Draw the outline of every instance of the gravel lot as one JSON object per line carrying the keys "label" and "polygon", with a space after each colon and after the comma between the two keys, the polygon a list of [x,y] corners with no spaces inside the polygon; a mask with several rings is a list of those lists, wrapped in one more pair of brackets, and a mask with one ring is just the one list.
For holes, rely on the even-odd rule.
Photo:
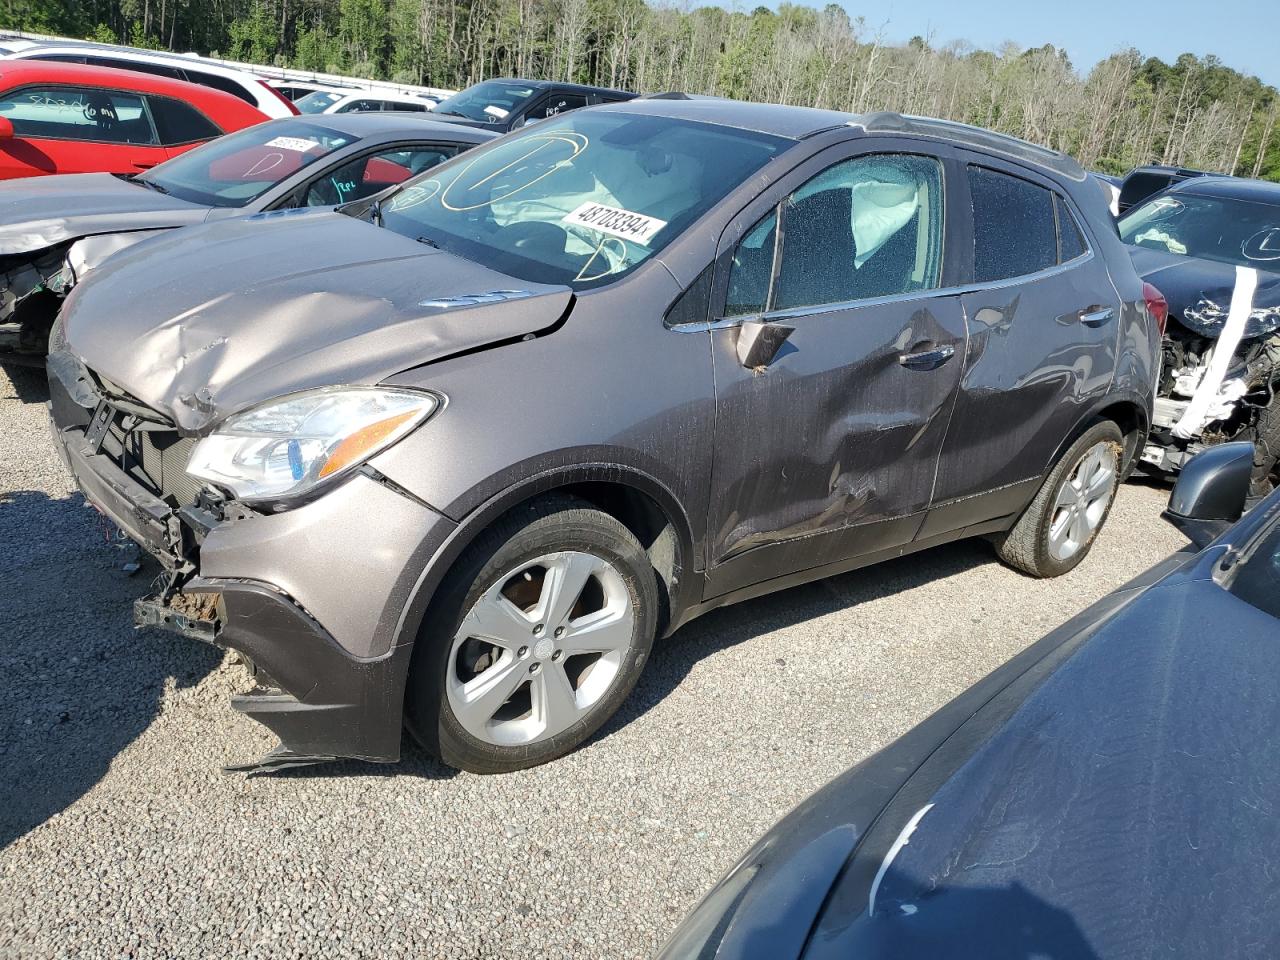
{"label": "gravel lot", "polygon": [[265,731],[226,708],[227,696],[244,681],[212,648],[164,635],[131,631],[129,600],[146,592],[150,573],[125,574],[126,552],[108,543],[97,516],[72,489],[47,440],[40,376],[17,368],[0,373],[0,871],[0,957],[356,957],[645,957],[655,950],[709,885],[781,814],[836,773],[877,749],[1057,624],[1185,542],[1157,518],[1166,492],[1151,486],[1126,486],[1091,558],[1066,578],[1040,583],[1001,567],[983,543],[964,543],[717,612],[683,630],[656,654],[630,703],[586,749],[546,767],[496,778],[452,773],[409,744],[399,767],[347,763],[257,778],[221,774],[221,764],[253,759],[273,745]]}

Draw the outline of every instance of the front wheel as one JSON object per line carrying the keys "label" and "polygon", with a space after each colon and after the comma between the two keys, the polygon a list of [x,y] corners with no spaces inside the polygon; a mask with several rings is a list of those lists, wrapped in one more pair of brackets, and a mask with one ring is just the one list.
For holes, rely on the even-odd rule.
{"label": "front wheel", "polygon": [[1108,516],[1119,485],[1123,455],[1123,436],[1115,424],[1108,421],[1095,424],[1074,442],[1050,472],[1036,497],[1007,533],[994,538],[997,553],[1003,561],[1033,576],[1042,578],[1058,576],[1072,569],[1084,559]]}
{"label": "front wheel", "polygon": [[633,688],[654,641],[658,603],[656,583],[647,555],[631,533],[615,519],[574,498],[553,498],[517,508],[481,537],[458,562],[426,618],[411,672],[407,716],[409,728],[423,745],[451,766],[477,773],[505,772],[541,764],[569,752],[586,740],[611,716]]}

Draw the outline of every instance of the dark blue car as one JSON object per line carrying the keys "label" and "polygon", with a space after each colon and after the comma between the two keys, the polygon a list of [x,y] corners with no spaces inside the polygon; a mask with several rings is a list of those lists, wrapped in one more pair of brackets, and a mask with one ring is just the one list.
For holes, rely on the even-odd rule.
{"label": "dark blue car", "polygon": [[937,960],[941,958],[1274,958],[1280,952],[1280,491],[1260,503],[1240,521],[1252,466],[1251,444],[1228,444],[1207,450],[1184,468],[1166,515],[1195,542],[1042,639],[883,751],[836,779],[783,819],[728,873],[684,923],[661,955],[666,960],[769,958]]}

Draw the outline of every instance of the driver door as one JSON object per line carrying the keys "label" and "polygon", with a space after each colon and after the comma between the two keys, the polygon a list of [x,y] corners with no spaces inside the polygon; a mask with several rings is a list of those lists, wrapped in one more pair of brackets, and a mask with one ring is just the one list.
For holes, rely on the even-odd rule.
{"label": "driver door", "polygon": [[[707,597],[908,543],[922,525],[932,494],[935,472],[964,358],[965,324],[958,294],[943,291],[951,275],[943,255],[946,228],[946,149],[864,138],[855,146],[834,147],[809,160],[748,208],[725,230],[717,257],[712,344],[717,410],[710,519]],[[744,339],[783,336],[780,347],[744,357]]]}

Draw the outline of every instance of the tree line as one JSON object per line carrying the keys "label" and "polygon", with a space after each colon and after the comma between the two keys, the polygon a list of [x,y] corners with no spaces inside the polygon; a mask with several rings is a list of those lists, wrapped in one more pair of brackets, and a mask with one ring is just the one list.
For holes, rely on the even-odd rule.
{"label": "tree line", "polygon": [[831,3],[822,9],[786,3],[745,12],[716,6],[684,7],[634,0],[0,0],[0,27],[215,55],[237,60],[417,84],[459,87],[493,75],[563,79],[645,91],[676,90],[859,112],[893,110],[978,124],[1071,153],[1086,167],[1116,174],[1141,163],[1162,162],[1280,181],[1280,91],[1225,65],[1216,56],[1181,55],[1172,65],[1128,48],[1081,73],[1053,44],[1026,50],[1010,44],[991,52],[960,41],[940,44],[919,36],[904,44],[889,44],[877,27]]}

